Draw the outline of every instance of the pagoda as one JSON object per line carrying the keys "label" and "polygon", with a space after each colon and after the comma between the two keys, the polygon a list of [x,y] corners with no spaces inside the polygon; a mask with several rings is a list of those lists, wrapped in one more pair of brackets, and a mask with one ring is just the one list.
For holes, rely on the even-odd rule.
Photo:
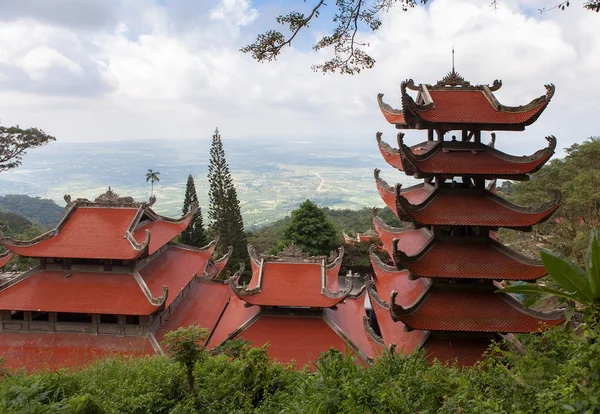
{"label": "pagoda", "polygon": [[178,220],[160,216],[151,209],[156,199],[152,197],[149,202],[136,202],[130,197],[119,197],[110,189],[93,201],[65,196],[67,204],[64,215],[57,227],[30,241],[21,241],[3,238],[1,242],[11,253],[39,260],[39,265],[0,286],[0,355],[5,356],[8,367],[25,368],[30,371],[84,365],[99,357],[110,355],[140,356],[164,352],[154,334],[166,323],[173,325],[170,315],[179,309],[197,301],[201,287],[216,278],[225,265],[230,253],[217,260],[211,260],[216,244],[216,240],[201,249],[172,242],[189,225],[197,206]]}
{"label": "pagoda", "polygon": [[[367,287],[376,316],[374,329],[386,347],[393,346],[408,354],[424,346],[427,358],[467,365],[477,362],[492,341],[514,333],[530,333],[558,324],[564,320],[561,312],[542,313],[528,309],[513,295],[495,292],[503,280],[533,282],[547,274],[541,262],[524,256],[505,246],[497,240],[496,233],[500,227],[530,232],[533,226],[548,219],[560,205],[560,193],[556,192],[547,203],[534,207],[518,206],[495,194],[496,179],[527,180],[529,175],[542,167],[554,153],[556,142],[554,137],[547,137],[548,146],[528,156],[513,156],[495,149],[496,131],[522,131],[542,114],[554,94],[554,85],[546,85],[546,93],[525,105],[513,107],[501,104],[493,93],[503,85],[498,79],[491,85],[472,85],[453,69],[435,85],[417,84],[412,79],[401,83],[401,109],[395,109],[383,102],[383,94],[378,95],[379,106],[386,120],[400,129],[427,130],[427,140],[411,147],[405,144],[403,132],[398,133],[396,149],[383,141],[381,132],[376,136],[380,152],[388,164],[410,176],[424,180],[421,184],[405,188],[398,184],[392,187],[380,177],[380,170],[374,170],[377,188],[386,205],[402,220],[410,224],[402,228],[392,228],[376,216],[373,221],[384,248],[393,260],[393,265],[384,263],[372,249],[371,256],[374,274]],[[482,143],[482,131],[492,131],[489,144]]]}

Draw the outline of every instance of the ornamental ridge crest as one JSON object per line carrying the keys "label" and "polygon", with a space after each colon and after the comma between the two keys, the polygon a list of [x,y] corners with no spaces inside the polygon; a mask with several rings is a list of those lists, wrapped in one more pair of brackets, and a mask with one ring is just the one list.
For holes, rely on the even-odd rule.
{"label": "ornamental ridge crest", "polygon": [[304,252],[301,247],[298,246],[292,241],[289,246],[287,246],[278,253],[277,256],[279,258],[306,258],[308,257],[308,253]]}
{"label": "ornamental ridge crest", "polygon": [[446,75],[446,76],[436,83],[435,87],[443,87],[447,86],[454,87],[469,87],[471,86],[470,82],[466,81],[462,75],[461,75],[453,69],[453,70]]}
{"label": "ornamental ridge crest", "polygon": [[96,203],[110,204],[129,203],[133,203],[136,201],[131,197],[119,197],[119,195],[113,191],[110,186],[109,186],[107,191],[99,196],[93,201]]}

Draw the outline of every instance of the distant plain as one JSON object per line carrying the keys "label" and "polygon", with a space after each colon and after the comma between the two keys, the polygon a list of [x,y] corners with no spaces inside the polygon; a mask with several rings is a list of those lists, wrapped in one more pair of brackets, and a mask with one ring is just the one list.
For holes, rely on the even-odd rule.
{"label": "distant plain", "polygon": [[[392,185],[398,182],[409,185],[416,181],[393,169],[383,161],[374,137],[363,142],[333,142],[326,139],[314,139],[303,141],[280,142],[276,140],[224,139],[225,153],[237,188],[246,227],[252,229],[280,219],[308,198],[323,207],[356,209],[384,205],[376,190],[373,174],[373,168],[382,168],[382,177]],[[56,142],[42,148],[29,151],[19,168],[0,174],[0,194],[23,194],[53,199],[60,205],[64,205],[63,196],[68,193],[74,198],[94,198],[109,187],[122,196],[131,196],[140,201],[150,197],[150,184],[145,181],[147,169],[159,170],[160,178],[154,189],[157,199],[155,210],[161,214],[175,217],[180,216],[187,176],[191,173],[195,180],[201,206],[206,214],[208,206],[208,169],[210,140],[182,140],[178,141],[144,141],[73,143]]]}

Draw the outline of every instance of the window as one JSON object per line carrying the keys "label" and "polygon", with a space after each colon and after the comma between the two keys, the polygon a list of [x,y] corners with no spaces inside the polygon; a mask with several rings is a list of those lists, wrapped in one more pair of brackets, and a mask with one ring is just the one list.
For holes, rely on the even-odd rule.
{"label": "window", "polygon": [[126,315],[126,319],[125,323],[128,324],[135,325],[139,325],[140,323],[140,319],[138,315]]}
{"label": "window", "polygon": [[22,311],[11,311],[11,320],[24,320],[24,312]]}
{"label": "window", "polygon": [[49,313],[47,312],[32,312],[31,315],[31,320],[34,321],[49,321]]}
{"label": "window", "polygon": [[69,313],[57,313],[57,322],[68,322],[87,323],[91,323],[92,321],[92,316],[91,314]]}
{"label": "window", "polygon": [[106,314],[101,314],[100,317],[100,323],[107,324],[117,324],[118,322],[118,315]]}

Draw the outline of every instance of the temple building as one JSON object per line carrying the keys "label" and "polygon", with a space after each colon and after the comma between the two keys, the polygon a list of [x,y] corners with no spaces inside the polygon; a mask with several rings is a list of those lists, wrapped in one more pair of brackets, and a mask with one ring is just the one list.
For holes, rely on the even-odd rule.
{"label": "temple building", "polygon": [[[560,193],[556,193],[547,203],[532,208],[516,205],[495,194],[495,179],[525,180],[549,160],[555,150],[556,138],[547,136],[548,147],[528,156],[513,156],[495,149],[496,131],[522,131],[542,114],[554,94],[554,85],[546,85],[546,94],[522,106],[512,107],[501,104],[493,94],[503,84],[497,80],[491,85],[472,85],[453,70],[435,85],[415,84],[411,79],[401,83],[401,109],[393,109],[378,96],[379,106],[386,120],[400,129],[427,130],[427,141],[408,147],[404,142],[404,133],[398,133],[398,149],[383,142],[381,132],[376,136],[380,152],[387,163],[406,174],[424,181],[420,184],[405,188],[398,184],[392,187],[380,177],[380,170],[375,170],[376,186],[383,200],[400,219],[410,224],[402,228],[391,228],[378,217],[374,218],[375,229],[395,266],[384,263],[372,248],[371,257],[374,274],[367,287],[376,316],[374,331],[380,332],[380,340],[386,347],[393,346],[407,354],[423,347],[428,358],[468,365],[478,361],[491,342],[514,333],[531,333],[564,321],[562,312],[543,313],[528,309],[513,295],[495,292],[503,280],[533,282],[547,273],[540,261],[523,256],[497,241],[496,232],[501,227],[530,232],[533,226],[548,219],[560,205]],[[492,131],[490,144],[482,144],[482,131]]]}
{"label": "temple building", "polygon": [[[341,287],[338,276],[344,251],[343,247],[329,257],[310,257],[293,244],[275,256],[262,255],[249,245],[252,273],[249,284],[243,287],[239,285],[239,279],[243,271],[243,267],[227,280],[202,280],[197,287],[196,306],[180,307],[172,316],[175,325],[186,324],[196,324],[207,328],[210,333],[206,343],[207,348],[215,348],[229,340],[239,339],[250,342],[251,346],[261,347],[268,343],[267,352],[272,359],[286,364],[293,363],[295,367],[301,368],[315,361],[321,353],[333,348],[344,353],[348,350],[363,361],[370,361],[382,352],[382,346],[371,337],[366,329],[365,286],[353,291],[350,282]],[[162,335],[173,327],[169,321],[157,334],[157,340],[161,341]]]}
{"label": "temple building", "polygon": [[147,203],[136,202],[130,197],[120,197],[110,189],[93,201],[65,196],[67,205],[63,218],[56,228],[30,241],[18,241],[3,237],[2,243],[12,254],[39,259],[39,265],[0,286],[0,352],[9,367],[33,370],[85,365],[96,358],[108,355],[147,355],[163,352],[153,333],[170,320],[169,315],[194,299],[193,293],[201,279],[214,279],[226,263],[228,256],[211,261],[216,241],[201,249],[172,242],[189,224],[197,206],[190,213],[176,220],[158,215],[151,208],[156,198]]}
{"label": "temple building", "polygon": [[376,234],[372,229],[368,229],[365,233],[358,233],[357,231],[355,236],[349,236],[344,230],[342,233],[345,244],[363,243],[372,241]]}

